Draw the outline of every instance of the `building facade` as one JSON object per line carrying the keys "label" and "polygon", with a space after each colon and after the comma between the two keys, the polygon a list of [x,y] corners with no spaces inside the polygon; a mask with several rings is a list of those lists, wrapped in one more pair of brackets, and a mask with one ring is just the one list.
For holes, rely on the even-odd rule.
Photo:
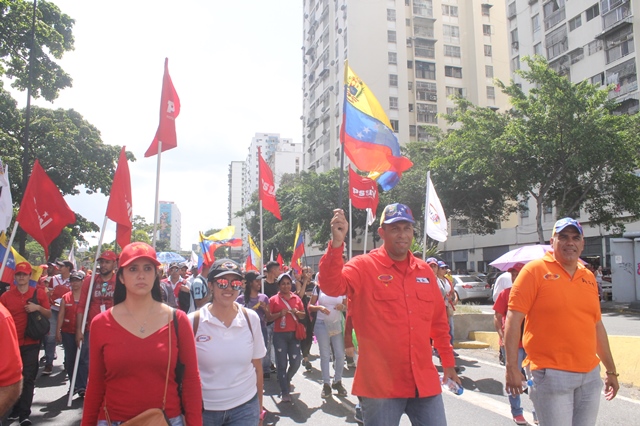
{"label": "building facade", "polygon": [[[246,241],[246,229],[242,218],[236,217],[236,213],[243,209],[244,201],[243,181],[244,183],[246,161],[232,161],[229,166],[228,182],[229,186],[228,209],[228,224],[235,226],[235,233],[232,238],[240,238]],[[231,258],[235,260],[242,260],[243,256],[242,248],[231,248]]]}
{"label": "building facade", "polygon": [[172,251],[181,251],[181,215],[180,211],[175,203],[171,201],[160,201],[159,206],[160,216],[159,223],[158,240],[169,241],[169,246]]}

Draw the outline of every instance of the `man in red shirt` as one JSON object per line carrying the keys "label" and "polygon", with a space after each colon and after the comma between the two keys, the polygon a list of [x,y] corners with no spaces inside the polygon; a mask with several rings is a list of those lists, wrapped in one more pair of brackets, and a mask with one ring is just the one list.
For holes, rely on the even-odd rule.
{"label": "man in red shirt", "polygon": [[443,381],[450,379],[460,383],[454,368],[455,363],[449,337],[449,328],[444,303],[433,271],[426,263],[411,254],[410,247],[414,234],[412,213],[408,207],[399,203],[386,206],[380,222],[378,233],[384,242],[383,246],[364,255],[355,257],[345,265],[342,258],[344,240],[348,230],[348,223],[342,210],[337,208],[331,221],[332,240],[319,265],[319,286],[326,294],[335,296],[348,294],[350,314],[357,334],[360,353],[352,393],[362,398],[364,421],[367,426],[383,426],[398,425],[403,412],[408,415],[413,425],[446,425],[440,378],[432,359],[431,338],[441,357],[443,368]]}
{"label": "man in red shirt", "polygon": [[[48,282],[49,299],[52,312],[51,324],[57,324],[59,308],[59,299],[66,293],[70,291],[70,284],[69,280],[73,267],[73,263],[67,260],[57,261],[56,264],[60,270],[60,274],[54,275]],[[45,357],[45,366],[42,373],[44,375],[50,375],[53,370],[53,362],[56,358],[56,332],[55,327],[50,327],[49,333],[45,337],[44,341]]]}
{"label": "man in red shirt", "polygon": [[21,393],[22,387],[22,363],[18,341],[14,322],[10,313],[0,302],[0,347],[2,347],[2,361],[0,364],[0,420],[5,415],[18,399]]}
{"label": "man in red shirt", "polygon": [[[7,419],[11,421],[18,419],[21,426],[28,426],[32,424],[29,419],[38,369],[38,358],[40,342],[25,336],[28,313],[38,311],[46,318],[51,318],[51,312],[48,298],[45,292],[29,286],[29,281],[32,269],[29,263],[24,262],[16,265],[15,270],[15,279],[16,285],[0,297],[0,301],[12,315],[15,324],[23,367],[22,371],[23,383],[23,389],[18,402],[14,405],[11,413]],[[33,303],[32,299],[37,290],[37,304]]]}
{"label": "man in red shirt", "polygon": [[[94,317],[107,310],[113,306],[113,296],[115,288],[116,277],[115,272],[117,257],[113,251],[104,251],[98,259],[100,270],[95,278],[90,297],[89,296],[89,288],[91,281],[91,275],[87,276],[84,281],[80,298],[77,308],[76,321],[76,342],[78,346],[83,342],[79,359],[78,373],[76,377],[78,381],[74,384],[76,389],[86,389],[86,383],[79,383],[80,379],[88,377],[90,324]],[[85,308],[88,302],[89,306],[85,328],[82,327],[83,323]]]}

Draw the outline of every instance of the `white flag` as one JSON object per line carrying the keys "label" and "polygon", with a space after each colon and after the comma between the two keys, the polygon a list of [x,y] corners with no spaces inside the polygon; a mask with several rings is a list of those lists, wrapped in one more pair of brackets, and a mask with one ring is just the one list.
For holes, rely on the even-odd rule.
{"label": "white flag", "polygon": [[371,226],[374,222],[376,218],[375,212],[373,212],[371,208],[367,208],[366,210],[367,214],[367,222],[368,226]]}
{"label": "white flag", "polygon": [[5,232],[10,225],[13,213],[12,206],[12,198],[9,184],[8,165],[4,166],[0,158],[0,232]]}
{"label": "white flag", "polygon": [[191,254],[189,261],[188,260],[187,265],[191,270],[194,266],[197,267],[198,265],[198,256],[192,249]]}
{"label": "white flag", "polygon": [[70,250],[68,257],[68,259],[73,265],[73,269],[74,271],[77,270],[77,265],[74,252],[75,246],[73,246]]}
{"label": "white flag", "polygon": [[447,222],[445,214],[430,177],[430,170],[427,175],[427,184],[425,210],[425,217],[426,231],[427,235],[435,240],[442,242],[447,240],[448,235]]}

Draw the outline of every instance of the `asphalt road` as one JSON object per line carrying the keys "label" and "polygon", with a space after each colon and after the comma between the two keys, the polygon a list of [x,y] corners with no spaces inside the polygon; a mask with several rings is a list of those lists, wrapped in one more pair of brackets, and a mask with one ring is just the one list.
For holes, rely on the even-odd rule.
{"label": "asphalt road", "polygon": [[[461,376],[465,390],[464,395],[456,396],[448,392],[444,393],[446,415],[450,426],[487,425],[513,425],[507,398],[503,390],[504,368],[498,364],[497,353],[491,350],[459,350],[458,366],[462,368]],[[352,395],[322,399],[320,395],[322,382],[319,357],[312,357],[313,370],[308,373],[302,368],[294,378],[293,403],[281,404],[278,395],[278,386],[274,375],[265,384],[264,404],[269,412],[265,425],[285,426],[302,424],[319,425],[355,424],[354,415],[357,398]],[[62,349],[58,346],[58,359],[54,363],[54,373],[50,376],[38,376],[31,418],[35,425],[79,425],[82,413],[82,400],[76,397],[71,408],[66,407],[68,383],[61,366]],[[623,387],[618,397],[612,401],[606,401],[602,397],[597,426],[640,424],[640,388]],[[353,379],[353,371],[346,369],[343,380],[346,388],[350,391]],[[526,418],[531,421],[531,402],[524,396],[523,403]],[[409,419],[404,415],[400,425],[410,425]],[[315,344],[311,354],[317,354],[318,350]]]}

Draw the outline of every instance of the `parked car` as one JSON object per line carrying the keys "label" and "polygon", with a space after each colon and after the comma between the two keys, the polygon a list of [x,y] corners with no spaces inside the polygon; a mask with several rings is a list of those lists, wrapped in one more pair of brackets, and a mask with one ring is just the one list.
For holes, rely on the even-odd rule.
{"label": "parked car", "polygon": [[453,275],[454,285],[454,289],[457,300],[462,302],[473,299],[489,299],[492,295],[491,285],[472,275]]}
{"label": "parked car", "polygon": [[608,276],[603,276],[601,286],[602,284],[602,298],[605,300],[612,300],[612,284],[611,275],[606,275]]}

